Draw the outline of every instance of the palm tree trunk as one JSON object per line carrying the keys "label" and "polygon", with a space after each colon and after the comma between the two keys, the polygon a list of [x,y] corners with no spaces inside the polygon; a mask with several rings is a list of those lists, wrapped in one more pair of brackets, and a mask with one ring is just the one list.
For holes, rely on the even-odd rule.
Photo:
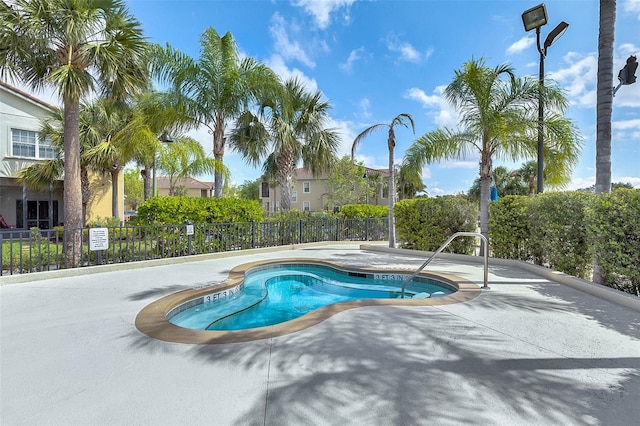
{"label": "palm tree trunk", "polygon": [[[598,56],[597,91],[597,119],[596,142],[596,175],[595,194],[610,192],[611,188],[611,127],[613,92],[613,54],[616,6],[616,0],[600,0]],[[600,284],[604,281],[598,259],[598,253],[595,253],[593,281]]]}
{"label": "palm tree trunk", "polygon": [[[488,153],[483,153],[480,166],[480,233],[488,239],[489,237],[489,227],[488,223],[489,217],[489,205],[492,169],[492,162]],[[481,245],[480,255],[484,255],[484,245]]]}
{"label": "palm tree trunk", "polygon": [[394,211],[395,197],[394,155],[395,141],[395,137],[392,126],[389,131],[388,147],[389,151],[389,189],[388,200],[389,204],[388,211],[389,241],[389,248],[395,248],[396,244],[395,221]]}
{"label": "palm tree trunk", "polygon": [[600,0],[599,38],[598,45],[597,103],[596,175],[595,193],[610,192],[611,186],[611,125],[613,94],[613,54],[616,4],[616,0]]}
{"label": "palm tree trunk", "polygon": [[214,196],[221,199],[223,190],[223,170],[219,165],[223,164],[223,160],[226,141],[224,134],[224,118],[217,116],[213,134],[213,153],[217,164],[214,173]]}
{"label": "palm tree trunk", "polygon": [[67,265],[73,267],[79,266],[81,259],[81,230],[83,226],[82,217],[82,198],[79,129],[79,114],[80,104],[79,99],[72,97],[64,97],[64,104],[64,189],[63,193],[64,201],[64,226],[65,230],[64,249]]}
{"label": "palm tree trunk", "polygon": [[115,218],[119,218],[119,202],[118,185],[118,181],[120,169],[116,168],[110,171],[111,178],[112,184],[112,216]]}
{"label": "palm tree trunk", "polygon": [[144,201],[148,200],[150,198],[151,188],[151,182],[149,174],[149,167],[145,166],[145,169],[141,170],[141,175],[143,179],[144,196]]}

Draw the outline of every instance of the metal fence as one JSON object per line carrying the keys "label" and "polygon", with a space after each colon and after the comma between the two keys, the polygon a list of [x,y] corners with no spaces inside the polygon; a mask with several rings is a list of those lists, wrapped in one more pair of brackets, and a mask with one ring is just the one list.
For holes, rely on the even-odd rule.
{"label": "metal fence", "polygon": [[[235,223],[191,224],[155,226],[123,226],[99,228],[86,228],[79,230],[43,230],[34,228],[30,230],[3,230],[0,234],[0,275],[16,274],[69,268],[75,265],[80,267],[221,252],[324,241],[381,241],[389,239],[387,218],[368,218],[364,219],[329,219]],[[69,243],[72,253],[79,253],[80,258],[66,258],[65,253],[65,242]],[[71,232],[79,238],[70,238]]]}

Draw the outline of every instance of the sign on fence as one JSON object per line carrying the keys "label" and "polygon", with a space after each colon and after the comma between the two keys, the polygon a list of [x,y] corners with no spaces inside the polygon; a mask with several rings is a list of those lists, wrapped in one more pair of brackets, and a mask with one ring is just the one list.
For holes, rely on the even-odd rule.
{"label": "sign on fence", "polygon": [[108,236],[108,228],[89,228],[89,249],[92,251],[107,250],[109,245]]}

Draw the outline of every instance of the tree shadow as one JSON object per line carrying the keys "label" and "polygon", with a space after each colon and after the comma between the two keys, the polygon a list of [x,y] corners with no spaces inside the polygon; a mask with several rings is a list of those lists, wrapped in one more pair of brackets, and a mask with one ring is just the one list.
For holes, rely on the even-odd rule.
{"label": "tree shadow", "polygon": [[[438,309],[395,307],[360,308],[339,314],[310,329],[272,339],[241,344],[186,346],[175,347],[140,335],[134,338],[133,348],[154,351],[175,352],[175,356],[189,356],[204,366],[221,367],[229,363],[241,368],[266,368],[269,372],[265,411],[264,400],[257,401],[236,420],[237,425],[280,424],[409,424],[460,423],[492,424],[509,417],[514,423],[563,424],[611,424],[624,415],[632,419],[640,414],[637,404],[620,405],[613,411],[621,392],[640,389],[640,358],[565,358],[534,345],[525,345],[518,339],[485,328]],[[255,418],[256,412],[266,412],[265,418]]]}

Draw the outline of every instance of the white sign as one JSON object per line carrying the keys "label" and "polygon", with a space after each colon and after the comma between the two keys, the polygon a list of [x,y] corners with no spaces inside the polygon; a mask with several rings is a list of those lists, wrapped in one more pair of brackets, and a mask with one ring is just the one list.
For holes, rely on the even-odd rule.
{"label": "white sign", "polygon": [[190,224],[192,225],[186,225],[186,231],[187,235],[194,235],[194,225]]}
{"label": "white sign", "polygon": [[89,249],[92,251],[107,250],[109,245],[108,236],[108,228],[89,228]]}

